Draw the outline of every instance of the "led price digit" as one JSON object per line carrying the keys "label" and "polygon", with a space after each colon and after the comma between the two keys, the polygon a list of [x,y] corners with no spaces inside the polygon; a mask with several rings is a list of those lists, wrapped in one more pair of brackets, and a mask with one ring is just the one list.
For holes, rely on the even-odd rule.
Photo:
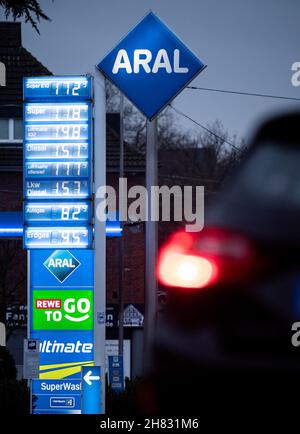
{"label": "led price digit", "polygon": [[81,168],[81,163],[73,163],[72,168],[72,175],[75,176],[80,176]]}
{"label": "led price digit", "polygon": [[[74,221],[79,220],[79,216],[81,211],[81,207],[79,206],[74,206],[73,209],[69,207],[62,207],[62,212],[61,216],[62,220],[70,220]],[[71,214],[70,212],[71,210]]]}
{"label": "led price digit", "polygon": [[[70,153],[68,148],[67,145],[62,145],[61,148],[63,155],[66,155],[64,156],[69,157],[69,155]],[[59,150],[60,148],[58,144],[57,146],[57,150],[56,155],[58,156],[59,154]]]}
{"label": "led price digit", "polygon": [[61,126],[60,125],[55,127],[56,129],[55,137],[58,138],[64,138],[79,139],[81,134],[81,129],[80,125],[76,125],[72,126],[71,125]]}
{"label": "led price digit", "polygon": [[80,120],[81,116],[81,112],[80,107],[68,107],[67,114],[67,119],[76,120]]}
{"label": "led price digit", "polygon": [[[55,118],[57,121],[61,121],[68,120],[66,121],[73,120],[85,120],[86,116],[85,113],[87,105],[81,106],[75,106],[77,105],[71,106],[69,105],[65,107],[57,106],[56,105],[55,112]],[[80,113],[83,112],[82,114]]]}
{"label": "led price digit", "polygon": [[63,181],[62,184],[62,194],[65,195],[69,195],[70,193],[69,182],[67,182]]}
{"label": "led price digit", "polygon": [[87,149],[88,145],[79,143],[77,145],[76,143],[71,145],[67,144],[60,144],[56,145],[55,154],[56,157],[66,156],[64,157],[68,158],[71,156],[75,158],[82,158],[87,156]]}
{"label": "led price digit", "polygon": [[87,145],[75,144],[74,145],[74,156],[79,157],[81,157],[81,147],[83,147],[83,152],[87,147]]}
{"label": "led price digit", "polygon": [[70,172],[70,163],[65,162],[67,163],[62,163],[62,171],[64,175],[65,176],[69,176]]}
{"label": "led price digit", "polygon": [[85,81],[73,81],[75,82],[67,81],[57,81],[52,84],[52,89],[53,93],[57,96],[80,96],[80,92],[81,88],[86,88],[87,86],[87,82]]}
{"label": "led price digit", "polygon": [[65,196],[65,197],[69,196],[71,197],[80,196],[83,194],[87,194],[87,182],[85,181],[79,181],[73,180],[75,181],[58,181],[53,184],[52,185],[52,193],[56,196]]}
{"label": "led price digit", "polygon": [[74,208],[72,212],[72,215],[71,220],[79,220],[79,219],[78,215],[79,216],[81,211],[81,207],[79,206],[74,206]]}
{"label": "led price digit", "polygon": [[63,231],[62,230],[61,235],[62,244],[80,244],[80,233],[77,231]]}

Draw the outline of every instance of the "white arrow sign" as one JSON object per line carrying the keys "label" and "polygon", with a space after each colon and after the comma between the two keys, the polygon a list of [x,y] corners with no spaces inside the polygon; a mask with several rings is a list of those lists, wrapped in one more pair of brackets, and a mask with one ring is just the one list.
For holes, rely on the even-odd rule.
{"label": "white arrow sign", "polygon": [[84,377],[83,377],[87,384],[90,386],[92,385],[92,381],[95,380],[100,380],[100,376],[91,376],[92,372],[90,369],[85,375]]}

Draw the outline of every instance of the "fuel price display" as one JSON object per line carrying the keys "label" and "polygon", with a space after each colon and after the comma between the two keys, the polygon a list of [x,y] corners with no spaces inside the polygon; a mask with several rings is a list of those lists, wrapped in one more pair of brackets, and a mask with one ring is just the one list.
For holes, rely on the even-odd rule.
{"label": "fuel price display", "polygon": [[47,199],[55,199],[55,201],[51,201],[55,204],[62,199],[81,199],[86,198],[87,200],[90,196],[90,186],[87,180],[63,180],[53,181],[47,180],[29,181],[27,180],[25,184],[25,198],[30,199],[40,198]]}
{"label": "fuel price display", "polygon": [[76,124],[78,123],[73,123],[71,124],[38,124],[34,125],[30,124],[25,125],[25,140],[32,141],[59,141],[64,140],[68,141],[87,140],[89,139],[89,123]]}
{"label": "fuel price display", "polygon": [[45,122],[76,121],[87,122],[89,119],[91,106],[90,103],[75,103],[77,104],[62,103],[58,104],[48,103],[41,104],[37,103],[26,103],[24,106],[25,115],[27,122]]}
{"label": "fuel price display", "polygon": [[79,161],[77,162],[25,162],[26,177],[51,177],[51,178],[62,177],[87,178],[88,176],[89,162],[84,162]]}
{"label": "fuel price display", "polygon": [[91,227],[46,227],[26,227],[24,236],[26,248],[47,248],[45,249],[54,248],[87,248],[91,243]]}
{"label": "fuel price display", "polygon": [[24,79],[24,221],[25,226],[24,244],[26,248],[53,248],[57,246],[63,247],[90,248],[92,243],[91,218],[92,168],[92,88],[91,77],[84,76],[50,77],[33,77]]}
{"label": "fuel price display", "polygon": [[81,159],[88,160],[89,154],[89,142],[75,143],[74,142],[68,143],[63,142],[57,143],[33,143],[29,142],[25,144],[26,160],[36,160],[53,158],[54,159],[63,159],[67,160],[71,159],[74,160]]}
{"label": "fuel price display", "polygon": [[90,220],[90,208],[88,203],[82,202],[63,202],[55,204],[50,204],[46,202],[39,202],[35,203],[26,203],[24,206],[24,212],[25,218],[28,223],[31,222],[42,224],[58,224],[62,221],[71,222],[75,222],[77,221],[81,223],[83,222],[88,223]]}
{"label": "fuel price display", "polygon": [[45,77],[34,77],[26,78],[24,82],[24,101],[29,100],[33,101],[40,100],[46,101],[47,100],[90,100],[92,97],[91,77],[77,76],[48,77],[44,76]]}

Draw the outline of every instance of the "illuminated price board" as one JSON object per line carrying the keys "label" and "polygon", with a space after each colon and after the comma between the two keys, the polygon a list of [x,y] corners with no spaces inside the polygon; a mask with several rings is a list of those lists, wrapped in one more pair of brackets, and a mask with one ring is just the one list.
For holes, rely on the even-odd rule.
{"label": "illuminated price board", "polygon": [[[93,364],[94,356],[93,326],[94,322],[94,271],[92,209],[93,150],[92,119],[92,82],[90,77],[52,77],[33,77],[24,79],[24,203],[23,208],[24,224],[23,235],[24,247],[30,250],[29,295],[30,314],[29,321],[29,329],[30,337],[38,336],[41,343],[39,372],[40,378],[79,378],[82,364]],[[69,413],[74,402],[64,397],[59,400],[50,390],[49,394],[51,413],[61,412],[59,406],[68,407],[65,412]]]}
{"label": "illuminated price board", "polygon": [[87,248],[91,244],[92,230],[90,227],[62,227],[64,228],[56,227],[26,227],[24,233],[24,243],[27,248],[55,248],[53,249],[62,248]]}
{"label": "illuminated price board", "polygon": [[26,157],[27,161],[30,160],[40,160],[52,158],[55,159],[75,160],[80,159],[87,159],[89,156],[89,143],[85,142],[80,143],[26,143],[25,146]]}
{"label": "illuminated price board", "polygon": [[73,103],[75,104],[65,103],[56,104],[52,103],[27,103],[24,105],[24,109],[25,117],[27,122],[58,122],[67,121],[85,122],[89,120],[91,107],[90,103]]}
{"label": "illuminated price board", "polygon": [[58,177],[87,178],[88,176],[88,168],[89,170],[88,162],[26,162],[25,165],[26,177],[36,178],[37,177],[49,177],[54,178]]}
{"label": "illuminated price board", "polygon": [[33,77],[24,79],[24,196],[25,200],[24,209],[24,244],[26,248],[54,248],[58,246],[62,248],[90,248],[92,241],[92,232],[89,226],[91,219],[92,165],[92,88],[90,77],[76,76],[74,77]]}
{"label": "illuminated price board", "polygon": [[78,100],[82,99],[87,100],[91,99],[92,95],[91,79],[89,77],[77,76],[73,77],[32,77],[24,79],[24,99],[33,101],[34,100]]}
{"label": "illuminated price board", "polygon": [[25,124],[25,140],[30,141],[56,141],[67,140],[65,141],[87,140],[90,138],[89,129],[89,123],[76,124],[78,123],[73,123],[71,124],[33,124],[31,125]]}
{"label": "illuminated price board", "polygon": [[89,224],[91,217],[91,204],[84,202],[66,202],[54,204],[50,204],[46,202],[40,202],[36,203],[26,203],[24,206],[24,212],[25,218],[28,224],[33,223],[42,223],[40,224],[49,223],[55,223],[59,224],[62,222],[68,222],[68,223],[77,221],[81,223],[85,222]]}
{"label": "illuminated price board", "polygon": [[61,199],[90,198],[90,186],[88,181],[78,181],[74,180],[66,181],[68,180],[52,181],[48,180],[42,181],[38,180],[36,181],[27,181],[25,185],[25,197],[29,199],[32,198],[55,199],[55,205],[57,200]]}

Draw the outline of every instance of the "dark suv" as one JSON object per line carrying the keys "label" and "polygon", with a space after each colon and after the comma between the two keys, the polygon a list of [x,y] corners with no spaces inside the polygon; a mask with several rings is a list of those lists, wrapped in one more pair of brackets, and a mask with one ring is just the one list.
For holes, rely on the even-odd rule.
{"label": "dark suv", "polygon": [[155,366],[148,387],[157,412],[177,414],[197,414],[201,417],[210,417],[212,422],[219,418],[245,414],[249,420],[258,414],[274,418],[279,417],[285,405],[298,407],[292,395],[300,389],[300,337],[297,332],[300,325],[300,280],[300,112],[273,118],[264,123],[256,134],[241,163],[207,211],[204,230],[197,233],[177,232],[161,250],[157,266],[157,274],[161,285],[168,292],[168,302],[159,317],[154,348]]}

